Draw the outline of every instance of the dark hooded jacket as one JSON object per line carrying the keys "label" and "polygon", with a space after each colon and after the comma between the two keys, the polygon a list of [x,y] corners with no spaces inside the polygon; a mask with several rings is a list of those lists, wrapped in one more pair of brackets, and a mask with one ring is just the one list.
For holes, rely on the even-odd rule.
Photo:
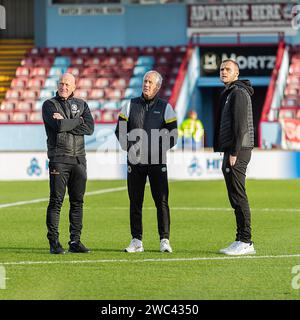
{"label": "dark hooded jacket", "polygon": [[249,80],[237,80],[227,86],[222,92],[220,98],[220,108],[215,127],[214,136],[214,152],[229,152],[231,155],[236,156],[240,149],[252,149],[254,146],[254,132],[252,108],[251,96],[253,95],[254,91]]}

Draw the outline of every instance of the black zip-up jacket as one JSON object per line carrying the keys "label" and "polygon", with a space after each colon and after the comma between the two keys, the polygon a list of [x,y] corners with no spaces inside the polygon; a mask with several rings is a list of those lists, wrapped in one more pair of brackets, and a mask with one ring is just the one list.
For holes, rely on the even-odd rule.
{"label": "black zip-up jacket", "polygon": [[[71,163],[71,164],[85,161],[85,156],[84,135],[89,135],[93,134],[94,128],[94,121],[86,102],[81,99],[74,98],[72,94],[66,101],[57,94],[54,98],[46,100],[43,105],[42,110],[43,119],[47,136],[47,140],[48,158],[53,162]],[[53,119],[53,113],[58,113],[62,115],[64,119]]]}
{"label": "black zip-up jacket", "polygon": [[122,109],[120,113],[115,133],[123,150],[128,151],[128,161],[132,164],[166,164],[166,152],[176,144],[178,135],[177,128],[177,119],[176,114],[171,105],[167,102],[161,99],[157,95],[151,100],[147,100],[142,96],[130,100]]}
{"label": "black zip-up jacket", "polygon": [[220,98],[220,108],[215,127],[214,136],[214,152],[228,152],[235,157],[240,149],[252,149],[254,146],[254,132],[252,108],[251,96],[253,95],[254,91],[249,80],[237,80],[225,88],[222,92]]}

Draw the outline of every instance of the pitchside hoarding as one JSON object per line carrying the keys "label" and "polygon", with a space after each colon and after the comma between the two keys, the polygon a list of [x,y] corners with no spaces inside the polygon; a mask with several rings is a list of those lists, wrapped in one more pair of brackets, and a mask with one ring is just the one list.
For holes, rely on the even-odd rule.
{"label": "pitchside hoarding", "polygon": [[255,3],[241,1],[240,3],[224,4],[192,4],[188,5],[188,37],[195,33],[206,33],[217,32],[221,33],[228,32],[252,32],[261,33],[270,31],[275,32],[283,32],[295,34],[296,30],[293,30],[291,22],[293,17],[292,8],[297,5],[297,1],[285,1],[270,3]]}
{"label": "pitchside hoarding", "polygon": [[[175,151],[168,154],[168,175],[170,179],[179,180],[208,180],[223,179],[222,170],[222,156],[220,153],[208,152],[183,152]],[[247,177],[255,179],[287,179],[300,178],[300,152],[274,151],[259,151],[255,150],[252,155],[252,158],[248,167]],[[0,180],[48,180],[48,161],[46,153],[40,152],[20,153],[9,152],[11,153],[0,153]],[[127,175],[126,154],[122,152],[88,152],[87,157],[88,179],[126,179]]]}

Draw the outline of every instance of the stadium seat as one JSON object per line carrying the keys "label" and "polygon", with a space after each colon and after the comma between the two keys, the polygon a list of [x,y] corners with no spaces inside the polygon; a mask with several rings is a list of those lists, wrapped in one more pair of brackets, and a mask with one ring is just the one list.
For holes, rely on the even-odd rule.
{"label": "stadium seat", "polygon": [[101,106],[101,109],[110,110],[119,110],[121,109],[121,105],[120,101],[104,101]]}
{"label": "stadium seat", "polygon": [[88,100],[87,103],[91,111],[92,110],[100,109],[101,105],[101,103],[97,100]]}
{"label": "stadium seat", "polygon": [[98,72],[98,67],[87,67],[89,68],[84,68],[81,73],[82,73],[81,76],[88,77],[96,77]]}
{"label": "stadium seat", "polygon": [[101,115],[102,115],[100,110],[94,110],[92,111],[91,112],[91,113],[94,119],[94,121],[99,121],[97,122],[101,121],[101,117],[102,119]]}
{"label": "stadium seat", "polygon": [[55,97],[55,91],[46,89],[42,89],[40,92],[40,94],[39,99],[42,100],[51,99],[54,95]]}
{"label": "stadium seat", "polygon": [[124,50],[123,47],[117,46],[113,46],[115,47],[112,47],[108,49],[108,53],[112,55],[122,55],[124,54]]}
{"label": "stadium seat", "polygon": [[110,82],[111,81],[107,78],[100,78],[96,79],[96,80],[94,84],[94,88],[105,88],[109,86]]}
{"label": "stadium seat", "polygon": [[136,63],[136,66],[144,66],[144,65],[152,67],[154,64],[155,60],[153,56],[139,56]]}
{"label": "stadium seat", "polygon": [[90,55],[91,51],[90,53],[90,48],[88,47],[79,47],[75,49],[75,54],[81,56],[85,55],[84,56]]}
{"label": "stadium seat", "polygon": [[35,100],[33,99],[31,100],[27,100],[21,101],[16,105],[15,110],[16,111],[31,111],[33,108],[34,103],[35,105]]}
{"label": "stadium seat", "polygon": [[0,112],[0,122],[3,123],[8,123],[10,120],[10,114],[6,112]]}
{"label": "stadium seat", "polygon": [[75,56],[77,57],[71,57],[71,60],[70,65],[73,67],[77,66],[78,67],[83,66],[85,63],[85,59],[83,57],[79,57]]}
{"label": "stadium seat", "polygon": [[89,97],[88,95],[89,100],[96,100],[103,99],[105,95],[105,93],[103,89],[92,89],[90,92]]}
{"label": "stadium seat", "polygon": [[52,65],[54,61],[54,57],[50,57],[48,56],[46,57],[39,57],[35,59],[35,63],[34,66],[37,66],[50,68]]}
{"label": "stadium seat", "polygon": [[30,113],[29,114],[27,120],[27,121],[32,122],[40,123],[43,122],[42,113],[40,112],[32,112]]}
{"label": "stadium seat", "polygon": [[19,122],[24,123],[22,122],[27,122],[28,114],[29,113],[23,112],[14,112],[14,113],[10,115],[10,121],[15,122]]}
{"label": "stadium seat", "polygon": [[28,80],[27,88],[33,89],[37,88],[38,89],[42,88],[44,86],[45,78],[43,77],[33,77]]}
{"label": "stadium seat", "polygon": [[121,89],[125,89],[128,83],[129,83],[129,79],[127,78],[113,78],[111,81],[111,87]]}
{"label": "stadium seat", "polygon": [[18,99],[21,98],[22,92],[22,90],[14,89],[11,89],[7,90],[5,97],[6,100],[14,99]]}
{"label": "stadium seat", "polygon": [[3,111],[12,111],[14,110],[16,105],[18,104],[19,100],[15,100],[9,99],[11,100],[3,100],[1,104],[0,110]]}
{"label": "stadium seat", "polygon": [[154,55],[156,52],[156,47],[152,46],[146,46],[141,49],[141,53],[144,55]]}
{"label": "stadium seat", "polygon": [[64,47],[59,50],[59,54],[62,56],[74,56],[75,53],[73,48],[69,47]]}
{"label": "stadium seat", "polygon": [[289,110],[281,109],[279,111],[279,116],[278,114],[279,119],[293,119],[295,116],[295,110],[287,109]]}
{"label": "stadium seat", "polygon": [[21,89],[26,87],[28,79],[24,77],[18,77],[13,79],[12,78],[11,87],[11,88],[16,89]]}
{"label": "stadium seat", "polygon": [[44,100],[36,100],[34,107],[33,105],[33,110],[39,111],[37,110],[42,110],[42,105],[43,107]]}
{"label": "stadium seat", "polygon": [[78,67],[71,66],[73,67],[68,67],[67,71],[66,72],[73,74],[76,79],[81,73],[82,68]]}
{"label": "stadium seat", "polygon": [[55,47],[43,47],[45,48],[40,48],[40,54],[42,54],[42,55],[47,57],[52,56],[53,56],[53,57],[58,55],[58,49]]}
{"label": "stadium seat", "polygon": [[78,88],[83,89],[89,89],[93,88],[93,86],[94,80],[91,78],[80,78],[78,81],[77,86]]}
{"label": "stadium seat", "polygon": [[93,48],[91,52],[94,56],[98,56],[98,55],[102,56],[107,54],[107,48],[105,47],[97,47]]}
{"label": "stadium seat", "polygon": [[124,95],[123,91],[119,89],[107,88],[105,90],[105,98],[109,100],[118,100],[122,99],[123,95]]}
{"label": "stadium seat", "polygon": [[53,90],[57,90],[56,89],[58,85],[58,82],[56,78],[48,78],[45,80],[44,87],[46,89]]}
{"label": "stadium seat", "polygon": [[22,92],[22,99],[29,99],[34,100],[38,98],[39,96],[40,90],[36,89],[27,89],[23,91]]}
{"label": "stadium seat", "polygon": [[70,57],[67,57],[59,56],[55,58],[53,64],[54,66],[63,67],[68,67],[70,65],[71,61]]}
{"label": "stadium seat", "polygon": [[23,76],[27,77],[29,76],[31,72],[31,68],[29,67],[25,67],[21,66],[23,67],[18,67],[16,71],[16,76]]}
{"label": "stadium seat", "polygon": [[137,77],[133,77],[130,79],[129,86],[129,87],[134,88],[141,88],[143,83],[143,77],[141,76],[135,76]]}
{"label": "stadium seat", "polygon": [[[76,89],[76,92],[75,90],[74,96],[82,99],[87,100],[89,97],[89,90],[85,89]],[[93,100],[91,97],[90,100]]]}
{"label": "stadium seat", "polygon": [[30,75],[32,77],[38,76],[42,76],[46,77],[48,75],[49,69],[48,67],[35,67],[31,70]]}

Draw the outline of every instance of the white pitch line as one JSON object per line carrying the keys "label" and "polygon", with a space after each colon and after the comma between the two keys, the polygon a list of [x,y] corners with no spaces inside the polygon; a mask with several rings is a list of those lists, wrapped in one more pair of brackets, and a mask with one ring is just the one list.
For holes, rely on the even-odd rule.
{"label": "white pitch line", "polygon": [[[9,207],[18,206],[24,205],[37,203],[49,201],[49,198],[41,198],[39,199],[35,199],[31,200],[14,202],[12,203],[0,204],[0,209]],[[94,191],[87,192],[86,191],[85,196],[90,196],[95,195],[108,193],[126,190],[128,188],[126,187],[118,187],[116,188],[102,189]],[[68,198],[67,194],[66,197],[67,198]]]}
{"label": "white pitch line", "polygon": [[99,263],[97,264],[106,263],[132,263],[155,262],[179,262],[202,261],[216,261],[237,260],[252,259],[250,260],[263,259],[275,259],[296,258],[300,258],[300,254],[292,254],[288,255],[269,255],[259,256],[255,255],[235,256],[210,257],[204,257],[182,258],[175,258],[141,259],[137,259],[133,260],[127,259],[109,259],[87,260],[74,260],[64,261],[60,260],[56,261],[26,261],[4,262],[0,262],[0,265],[6,266],[23,265],[43,265],[56,264],[60,265],[69,264],[86,264]]}

